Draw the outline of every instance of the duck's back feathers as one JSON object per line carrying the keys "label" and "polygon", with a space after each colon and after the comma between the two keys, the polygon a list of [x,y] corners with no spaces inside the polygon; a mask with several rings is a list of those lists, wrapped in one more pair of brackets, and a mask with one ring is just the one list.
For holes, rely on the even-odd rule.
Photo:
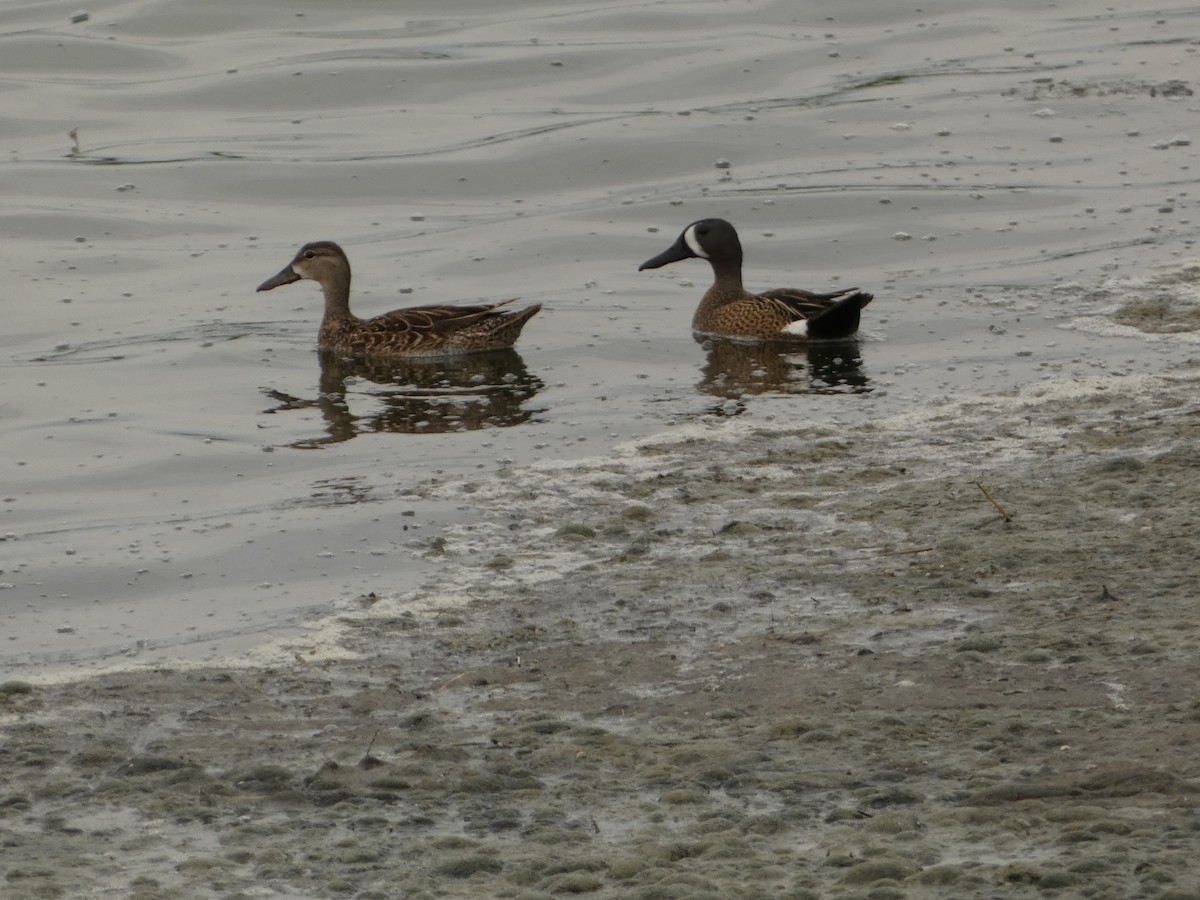
{"label": "duck's back feathers", "polygon": [[397,309],[369,319],[348,321],[327,318],[322,325],[319,343],[322,348],[359,355],[435,356],[509,347],[516,341],[525,323],[542,308],[539,303],[516,311],[500,309],[514,302],[516,298],[492,304],[472,305],[433,305]]}

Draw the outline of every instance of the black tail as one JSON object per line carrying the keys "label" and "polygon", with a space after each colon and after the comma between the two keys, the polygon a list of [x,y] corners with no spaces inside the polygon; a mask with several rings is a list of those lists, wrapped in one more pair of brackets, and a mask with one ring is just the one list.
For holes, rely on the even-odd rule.
{"label": "black tail", "polygon": [[873,294],[857,291],[831,304],[827,309],[807,319],[807,337],[811,340],[826,340],[846,338],[856,333],[859,327],[861,310],[873,299]]}

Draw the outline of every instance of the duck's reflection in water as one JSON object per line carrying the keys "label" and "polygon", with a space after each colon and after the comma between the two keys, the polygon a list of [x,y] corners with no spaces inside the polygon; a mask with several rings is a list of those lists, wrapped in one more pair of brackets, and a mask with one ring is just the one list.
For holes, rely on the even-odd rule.
{"label": "duck's reflection in water", "polygon": [[[735,401],[745,396],[772,392],[798,394],[860,394],[872,391],[869,377],[865,374],[858,340],[815,342],[799,347],[780,347],[762,344],[746,344],[723,340],[705,339],[701,342],[708,354],[698,388],[705,393]],[[742,408],[732,409],[725,403],[720,409],[726,415],[739,413]]]}
{"label": "duck's reflection in water", "polygon": [[[293,447],[312,448],[348,440],[360,434],[386,432],[409,433],[437,433],[512,426],[527,421],[541,411],[527,404],[544,386],[544,382],[530,373],[520,355],[512,348],[439,359],[362,360],[341,358],[326,351],[320,351],[320,391],[315,399],[298,398],[269,388],[264,392],[280,404],[264,412],[271,413],[302,409],[318,409],[324,421],[324,436],[292,442]],[[356,413],[351,410],[351,398],[367,410]],[[355,386],[364,381],[381,387],[362,389]]]}

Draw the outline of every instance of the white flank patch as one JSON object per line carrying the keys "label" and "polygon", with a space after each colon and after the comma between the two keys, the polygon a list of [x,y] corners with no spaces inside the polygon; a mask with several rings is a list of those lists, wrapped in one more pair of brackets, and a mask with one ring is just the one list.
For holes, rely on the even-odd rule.
{"label": "white flank patch", "polygon": [[684,240],[687,245],[695,255],[701,258],[708,259],[709,255],[703,250],[695,233],[695,226],[693,225],[686,229],[683,236]]}
{"label": "white flank patch", "polygon": [[781,333],[784,333],[801,337],[808,337],[808,323],[806,319],[802,319],[793,322],[781,329]]}

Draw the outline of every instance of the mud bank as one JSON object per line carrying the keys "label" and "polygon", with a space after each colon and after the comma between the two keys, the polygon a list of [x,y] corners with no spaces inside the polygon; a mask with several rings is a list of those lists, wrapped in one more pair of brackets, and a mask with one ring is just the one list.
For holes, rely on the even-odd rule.
{"label": "mud bank", "polygon": [[233,667],[139,669],[66,684],[15,682],[2,686],[5,897],[645,897],[1197,897],[1200,883],[1195,854],[1200,786],[1195,510],[1200,507],[1200,364],[1148,376],[1048,382],[1004,396],[940,403],[927,412],[849,428],[705,420],[582,463],[514,469],[498,480],[423,485],[424,493],[469,498],[483,518],[430,540],[421,552],[453,560],[436,588],[403,597],[361,596],[314,634]]}

